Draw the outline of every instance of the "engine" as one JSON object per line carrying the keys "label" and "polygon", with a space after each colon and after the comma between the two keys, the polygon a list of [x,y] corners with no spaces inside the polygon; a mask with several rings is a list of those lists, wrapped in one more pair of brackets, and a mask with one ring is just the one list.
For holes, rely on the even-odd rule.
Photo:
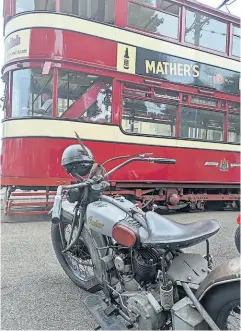
{"label": "engine", "polygon": [[121,280],[121,286],[119,294],[116,297],[118,301],[119,296],[122,300],[117,302],[122,303],[128,308],[128,314],[131,319],[133,318],[138,324],[138,328],[148,330],[158,329],[164,325],[166,321],[165,308],[166,304],[173,301],[173,287],[168,292],[168,298],[167,296],[166,289],[162,289],[162,276],[159,277],[159,272],[162,268],[163,257],[164,259],[164,265],[168,267],[169,263],[173,259],[173,255],[170,253],[164,257],[164,252],[162,249],[150,248],[146,247],[133,250],[117,249],[114,255],[114,264],[117,271],[116,277]]}
{"label": "engine", "polygon": [[158,270],[157,269],[158,265],[160,262],[160,253],[159,251],[152,248],[144,248],[142,249],[136,250],[134,253],[133,260],[133,264],[135,276],[135,278],[141,285],[145,285],[149,283],[152,283],[156,278]]}

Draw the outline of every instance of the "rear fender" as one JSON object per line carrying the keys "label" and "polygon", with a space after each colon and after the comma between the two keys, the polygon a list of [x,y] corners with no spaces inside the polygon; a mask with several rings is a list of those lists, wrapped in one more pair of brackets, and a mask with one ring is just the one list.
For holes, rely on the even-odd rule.
{"label": "rear fender", "polygon": [[210,293],[210,291],[223,284],[236,282],[240,282],[240,257],[238,257],[233,259],[228,262],[223,263],[218,266],[210,272],[200,285],[195,295],[196,295],[197,299],[200,301]]}

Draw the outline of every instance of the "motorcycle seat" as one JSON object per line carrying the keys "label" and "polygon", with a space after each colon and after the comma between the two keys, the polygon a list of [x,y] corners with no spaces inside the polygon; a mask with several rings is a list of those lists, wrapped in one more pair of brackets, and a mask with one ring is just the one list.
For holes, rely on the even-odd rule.
{"label": "motorcycle seat", "polygon": [[184,224],[178,223],[162,216],[154,212],[150,211],[146,213],[146,220],[148,228],[148,238],[144,240],[144,244],[149,245],[153,245],[157,246],[161,248],[178,249],[189,247],[197,244],[204,241],[219,231],[220,227],[219,222],[213,219],[203,220],[189,224]]}

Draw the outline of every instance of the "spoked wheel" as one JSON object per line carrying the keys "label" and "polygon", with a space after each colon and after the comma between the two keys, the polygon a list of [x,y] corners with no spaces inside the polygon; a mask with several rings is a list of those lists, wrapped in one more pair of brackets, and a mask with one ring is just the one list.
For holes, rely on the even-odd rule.
{"label": "spoked wheel", "polygon": [[[97,291],[101,289],[98,279],[98,277],[100,281],[101,277],[100,264],[99,260],[98,253],[94,245],[91,237],[87,230],[84,227],[81,235],[76,244],[72,247],[70,251],[63,252],[66,247],[69,240],[72,226],[68,220],[64,220],[60,225],[52,225],[51,230],[52,242],[55,253],[58,260],[63,269],[70,279],[78,286],[92,293]],[[77,232],[77,228],[74,228],[72,238],[74,239]]]}

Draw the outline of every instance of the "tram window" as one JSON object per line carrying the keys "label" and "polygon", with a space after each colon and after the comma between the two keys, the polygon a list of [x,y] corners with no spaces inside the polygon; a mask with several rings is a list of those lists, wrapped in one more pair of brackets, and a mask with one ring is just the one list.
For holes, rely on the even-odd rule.
{"label": "tram window", "polygon": [[16,13],[19,13],[29,11],[55,11],[56,9],[56,0],[16,0]]}
{"label": "tram window", "polygon": [[178,39],[178,34],[179,8],[177,5],[172,3],[168,1],[162,1],[157,7],[155,5],[155,1],[142,1],[138,0],[143,4],[154,5],[156,7],[151,8],[145,7],[141,5],[135,3],[129,2],[128,17],[128,25],[131,27],[160,35],[166,36],[174,39]]}
{"label": "tram window", "polygon": [[52,73],[48,75],[43,75],[40,68],[30,69],[18,70],[13,72],[13,78],[12,101],[12,117],[33,116],[52,116]]}
{"label": "tram window", "polygon": [[226,52],[226,44],[227,24],[219,20],[215,19],[210,16],[203,15],[196,11],[187,10],[186,15],[186,24],[185,37],[185,41],[192,44],[215,50],[221,52]]}
{"label": "tram window", "polygon": [[180,133],[180,136],[184,138],[190,138],[203,140],[214,141],[223,141],[224,136],[223,131],[224,133],[224,122],[225,114],[220,112],[208,111],[200,109],[196,109],[187,107],[183,107],[181,110]]}
{"label": "tram window", "polygon": [[235,56],[240,57],[240,27],[234,26],[233,27],[232,44],[232,55]]}
{"label": "tram window", "polygon": [[64,0],[60,0],[60,10],[61,12],[96,21],[103,22],[111,24],[114,24],[114,0],[67,0],[69,1]]}
{"label": "tram window", "polygon": [[58,95],[58,116],[68,117],[70,113],[73,114],[73,110],[75,107],[74,116],[82,121],[103,122],[107,123],[111,121],[112,90],[112,79],[106,78],[84,73],[69,72],[60,70],[59,72]]}
{"label": "tram window", "polygon": [[240,103],[238,102],[230,102],[229,105],[228,125],[228,137],[227,141],[230,143],[239,143],[240,145]]}
{"label": "tram window", "polygon": [[176,133],[176,113],[177,107],[176,105],[160,103],[156,103],[148,101],[132,99],[130,98],[124,97],[123,104],[122,127],[125,132],[132,133],[146,134],[150,135],[159,136],[167,136],[174,137]]}

